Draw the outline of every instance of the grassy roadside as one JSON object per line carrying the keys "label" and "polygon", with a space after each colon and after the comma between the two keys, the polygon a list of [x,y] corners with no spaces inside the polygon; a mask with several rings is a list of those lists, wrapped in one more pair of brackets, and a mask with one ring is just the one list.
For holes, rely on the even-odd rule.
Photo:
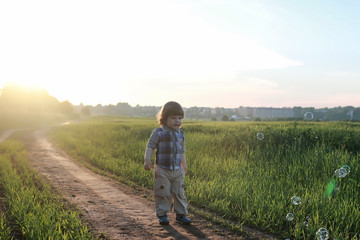
{"label": "grassy roadside", "polygon": [[11,139],[4,142],[0,145],[0,176],[1,180],[0,185],[1,204],[0,225],[0,239],[11,239],[15,238],[32,239],[93,239],[86,225],[81,222],[78,212],[65,206],[61,196],[54,193],[49,185],[35,172],[31,169],[27,160],[27,153],[24,145],[19,141]]}

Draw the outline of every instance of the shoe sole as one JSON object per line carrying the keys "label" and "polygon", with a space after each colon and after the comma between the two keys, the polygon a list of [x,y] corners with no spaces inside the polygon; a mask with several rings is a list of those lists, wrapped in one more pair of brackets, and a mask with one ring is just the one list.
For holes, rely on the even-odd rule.
{"label": "shoe sole", "polygon": [[159,222],[161,226],[162,225],[169,225],[169,222]]}

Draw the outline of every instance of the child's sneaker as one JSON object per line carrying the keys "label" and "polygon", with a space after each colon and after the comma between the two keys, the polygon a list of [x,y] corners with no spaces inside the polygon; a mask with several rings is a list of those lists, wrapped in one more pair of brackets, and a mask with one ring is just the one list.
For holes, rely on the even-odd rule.
{"label": "child's sneaker", "polygon": [[181,224],[184,225],[188,225],[192,223],[192,222],[189,218],[188,219],[186,215],[182,214],[176,214],[176,222]]}
{"label": "child's sneaker", "polygon": [[162,216],[157,216],[159,221],[160,225],[168,225],[169,223],[169,221],[166,214]]}

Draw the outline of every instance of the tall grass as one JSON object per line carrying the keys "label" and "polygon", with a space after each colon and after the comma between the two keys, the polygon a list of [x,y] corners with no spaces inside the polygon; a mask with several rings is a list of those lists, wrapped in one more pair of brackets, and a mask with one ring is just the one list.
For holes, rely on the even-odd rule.
{"label": "tall grass", "polygon": [[[186,156],[188,164],[188,174],[186,178],[186,194],[191,204],[211,210],[230,219],[276,233],[284,237],[299,239],[313,239],[318,228],[323,227],[328,229],[331,238],[344,239],[360,239],[360,210],[359,175],[360,125],[353,123],[322,123],[300,122],[262,123],[224,122],[185,122],[183,126],[186,140]],[[143,170],[143,157],[146,144],[151,132],[156,127],[156,121],[148,119],[113,118],[95,118],[87,122],[56,128],[50,132],[53,140],[75,157],[102,169],[144,186],[152,187],[152,173]],[[351,166],[351,172],[344,178],[335,178],[334,171],[345,164]],[[293,205],[290,200],[292,196],[299,196],[302,200],[301,205]],[[296,217],[291,221],[287,221],[286,216],[290,211]],[[262,141],[256,138],[258,132],[263,132],[265,137]],[[330,194],[325,194],[330,183],[332,187]]]}
{"label": "tall grass", "polygon": [[76,211],[68,210],[62,202],[60,198],[53,194],[49,185],[44,182],[30,167],[27,160],[27,153],[24,146],[20,142],[13,140],[7,140],[0,145],[0,168],[1,186],[4,196],[3,203],[5,206],[5,212],[1,213],[0,224],[1,233],[0,234],[0,239],[12,239],[12,235],[20,235],[25,239],[92,239],[91,235],[88,231],[87,227],[81,223],[79,215]]}
{"label": "tall grass", "polygon": [[11,234],[11,228],[3,213],[1,211],[0,214],[0,239],[6,240],[13,239],[12,235]]}

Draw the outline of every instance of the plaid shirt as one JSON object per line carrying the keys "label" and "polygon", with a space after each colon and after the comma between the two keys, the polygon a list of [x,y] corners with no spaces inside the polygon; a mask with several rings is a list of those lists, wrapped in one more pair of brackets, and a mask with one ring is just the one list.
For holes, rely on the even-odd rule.
{"label": "plaid shirt", "polygon": [[185,139],[184,134],[182,130],[173,130],[167,127],[168,126],[163,126],[163,127],[155,129],[152,133],[147,145],[147,147],[151,148],[156,149],[156,163],[163,168],[170,170],[176,170],[181,168],[181,156],[185,151]]}

